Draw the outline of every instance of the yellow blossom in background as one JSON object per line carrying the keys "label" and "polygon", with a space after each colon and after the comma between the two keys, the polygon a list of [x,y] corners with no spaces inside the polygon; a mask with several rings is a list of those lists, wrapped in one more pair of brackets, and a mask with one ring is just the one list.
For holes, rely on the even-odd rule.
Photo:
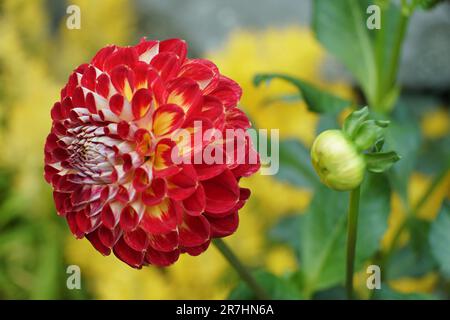
{"label": "yellow blossom in background", "polygon": [[[312,194],[310,190],[296,188],[288,183],[279,181],[269,176],[255,175],[243,181],[243,187],[249,187],[252,191],[252,204],[254,203],[256,211],[264,211],[266,216],[265,222],[268,224],[272,223],[278,219],[281,214],[294,212],[299,213],[303,212],[309,204]],[[268,198],[269,195],[275,195]]]}
{"label": "yellow blossom in background", "polygon": [[59,76],[65,80],[73,69],[75,69],[79,64],[84,63],[89,59],[101,48],[109,44],[113,44],[125,46],[136,40],[131,37],[134,33],[136,20],[133,10],[133,1],[127,0],[97,1],[85,0],[75,0],[70,2],[71,5],[76,5],[80,8],[81,18],[80,29],[68,29],[66,26],[66,16],[63,20],[60,26],[60,37],[54,48],[53,57],[56,64],[56,70]]}
{"label": "yellow blossom in background", "polygon": [[282,275],[288,272],[295,272],[298,268],[298,264],[294,253],[292,249],[288,247],[284,246],[276,246],[268,250],[266,258],[266,266],[269,271],[277,275]]}
{"label": "yellow blossom in background", "polygon": [[[427,200],[421,207],[417,214],[419,218],[430,221],[434,220],[437,216],[444,200],[450,187],[450,172],[445,176]],[[429,188],[432,182],[432,178],[428,176],[418,173],[413,175],[410,183],[410,187],[412,191],[411,201],[414,208],[418,202]]]}
{"label": "yellow blossom in background", "polygon": [[291,95],[298,92],[292,85],[280,80],[273,80],[269,86],[253,87],[253,77],[258,73],[285,73],[303,79],[344,98],[352,98],[351,88],[343,82],[326,83],[321,74],[321,67],[325,58],[325,52],[309,29],[296,26],[283,29],[270,29],[266,31],[253,32],[247,31],[238,31],[232,34],[228,43],[222,48],[207,55],[207,58],[215,62],[223,73],[236,80],[244,88],[241,105],[248,113],[256,128],[280,129],[280,138],[297,138],[309,146],[314,139],[318,116],[314,113],[308,111],[303,101],[287,102],[279,101],[273,102],[274,98],[286,95]]}
{"label": "yellow blossom in background", "polygon": [[[442,180],[427,200],[415,214],[419,218],[430,221],[434,220],[439,212],[440,209],[450,187],[450,172]],[[382,240],[382,247],[385,249],[389,247],[397,230],[407,216],[407,210],[403,202],[398,194],[393,193],[391,199],[391,211],[388,223],[388,228]],[[418,203],[422,198],[432,183],[432,178],[420,173],[413,173],[408,184],[408,197],[410,210],[414,210]],[[408,240],[408,236],[405,232],[401,237],[400,244],[404,244]]]}
{"label": "yellow blossom in background", "polygon": [[431,293],[439,280],[439,274],[432,272],[418,278],[410,278],[408,277],[389,281],[389,285],[395,290],[402,293]]}
{"label": "yellow blossom in background", "polygon": [[39,208],[45,205],[42,195],[43,186],[42,175],[42,150],[47,132],[50,124],[49,111],[55,99],[59,93],[59,89],[55,81],[47,76],[48,70],[46,65],[34,50],[34,42],[44,37],[46,17],[42,9],[42,1],[35,1],[31,4],[27,1],[8,1],[3,4],[3,14],[0,20],[0,28],[2,32],[0,44],[0,60],[2,67],[2,72],[0,76],[0,83],[2,94],[0,101],[0,111],[7,119],[6,125],[7,131],[3,133],[3,138],[8,147],[3,149],[0,158],[0,162],[17,171],[13,189],[14,193],[19,195],[27,202],[33,203],[36,209],[33,213],[39,214]]}
{"label": "yellow blossom in background", "polygon": [[425,136],[431,139],[442,138],[450,133],[450,116],[448,110],[441,107],[425,114],[421,122],[421,128]]}

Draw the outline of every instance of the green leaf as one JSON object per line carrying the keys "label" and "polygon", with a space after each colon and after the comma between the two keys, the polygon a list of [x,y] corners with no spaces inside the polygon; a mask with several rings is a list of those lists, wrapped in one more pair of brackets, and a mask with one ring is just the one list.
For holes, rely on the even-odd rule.
{"label": "green leaf", "polygon": [[370,172],[377,173],[381,173],[386,171],[391,168],[394,163],[400,160],[400,158],[395,151],[386,152],[370,153],[364,155],[367,167]]}
{"label": "green leaf", "polygon": [[316,135],[317,135],[326,130],[335,129],[340,129],[340,125],[336,116],[337,115],[331,114],[324,114],[320,116],[319,121],[316,128]]}
{"label": "green leaf", "polygon": [[356,131],[353,136],[353,140],[355,144],[359,150],[365,150],[372,146],[374,143],[383,137],[384,130],[382,129],[386,128],[389,123],[388,121],[376,120],[365,120],[359,127]]}
{"label": "green leaf", "polygon": [[313,2],[313,28],[319,41],[349,69],[361,85],[366,95],[369,99],[375,95],[376,85],[376,68],[373,48],[366,24],[366,20],[365,11],[368,5],[368,1],[342,0],[317,0]]}
{"label": "green leaf", "polygon": [[385,269],[385,274],[382,276],[387,280],[392,280],[407,277],[420,277],[436,269],[436,263],[428,250],[424,249],[419,252],[410,244],[400,249],[395,251],[390,259],[389,258],[388,264]]}
{"label": "green leaf", "polygon": [[402,42],[406,28],[407,19],[403,14],[399,5],[392,1],[377,1],[377,5],[381,6],[381,25],[379,30],[369,30],[368,32],[373,35],[378,76],[377,89],[380,101],[377,102],[383,110],[390,110],[395,103],[400,92],[400,88],[396,85],[396,81],[401,47]]}
{"label": "green leaf", "polygon": [[444,0],[418,0],[419,4],[423,9],[428,10],[432,9],[433,8],[438,4],[444,2]]}
{"label": "green leaf", "polygon": [[372,152],[381,152],[382,148],[383,150],[384,143],[385,141],[383,136],[382,138],[381,138],[375,142],[374,146],[373,147]]}
{"label": "green leaf", "polygon": [[420,150],[418,157],[417,169],[420,171],[433,176],[437,172],[443,171],[446,168],[450,167],[450,148],[447,147],[450,145],[450,135],[434,140],[425,140],[423,145]]}
{"label": "green leaf", "polygon": [[319,183],[317,176],[312,166],[309,151],[302,143],[297,140],[285,140],[280,142],[279,149],[280,163],[278,172],[276,176],[277,179],[291,183],[297,186],[306,187],[313,187]]}
{"label": "green leaf", "polygon": [[351,139],[353,139],[355,134],[363,123],[367,119],[369,115],[369,111],[367,106],[362,108],[351,113],[345,120],[343,126],[343,132]]}
{"label": "green leaf", "polygon": [[[303,298],[300,292],[293,282],[289,281],[286,279],[278,277],[266,271],[260,270],[253,273],[256,280],[270,295],[272,299],[283,300],[298,300]],[[234,300],[251,300],[256,298],[253,293],[244,282],[240,282],[235,289],[234,288],[227,299]]]}
{"label": "green leaf", "polygon": [[286,244],[293,248],[297,255],[301,254],[300,253],[301,243],[300,238],[301,224],[301,220],[302,216],[299,214],[295,214],[282,217],[278,222],[269,232],[269,237],[272,241]]}
{"label": "green leaf", "polygon": [[389,150],[395,150],[401,159],[391,170],[389,176],[391,183],[393,186],[403,199],[407,199],[407,189],[409,178],[415,167],[417,158],[422,140],[419,128],[416,122],[409,116],[404,119],[392,119],[389,129],[384,133],[385,141],[385,148]]}
{"label": "green leaf", "polygon": [[295,94],[285,94],[268,97],[267,99],[264,99],[262,103],[264,106],[269,105],[272,103],[281,101],[286,102],[297,102],[302,100],[302,97],[297,93]]}
{"label": "green leaf", "polygon": [[347,300],[347,296],[345,287],[343,286],[334,286],[336,287],[327,288],[327,289],[316,292],[313,297],[314,300]]}
{"label": "green leaf", "polygon": [[431,249],[431,253],[436,260],[443,274],[448,278],[450,278],[450,206],[448,202],[443,205],[443,206],[436,220],[432,223],[430,232],[429,237],[429,241]]}
{"label": "green leaf", "polygon": [[[403,41],[408,22],[409,12],[403,11],[394,1],[342,0],[318,0],[313,2],[313,27],[320,42],[348,68],[359,83],[370,106],[376,110],[384,112],[390,110],[395,103],[399,94],[399,88],[396,83],[400,55]],[[380,15],[380,29],[371,30],[367,27],[366,22],[369,16],[366,10],[372,4],[378,5],[381,10]]]}
{"label": "green leaf", "polygon": [[[310,296],[313,292],[343,283],[345,272],[345,260],[346,228],[348,201],[348,193],[337,192],[324,187],[318,187],[308,210],[306,214],[300,216],[300,263],[304,277],[305,289],[305,295]],[[390,189],[384,176],[380,175],[368,174],[362,185],[357,241],[355,269],[359,270],[367,259],[371,257],[378,249],[380,240],[387,227],[387,219],[390,209]]]}
{"label": "green leaf", "polygon": [[287,81],[297,87],[304,100],[307,105],[309,110],[318,113],[331,113],[336,114],[353,103],[349,101],[341,98],[321,90],[309,83],[297,78],[284,74],[273,73],[269,74],[259,74],[254,77],[254,83],[256,87],[265,81],[268,82],[275,78],[281,79]]}
{"label": "green leaf", "polygon": [[431,253],[429,242],[429,232],[431,228],[431,222],[414,217],[408,220],[407,224],[410,240],[407,244],[394,252],[387,265],[386,269],[385,279],[395,279],[407,277],[419,277],[436,270],[437,264]]}

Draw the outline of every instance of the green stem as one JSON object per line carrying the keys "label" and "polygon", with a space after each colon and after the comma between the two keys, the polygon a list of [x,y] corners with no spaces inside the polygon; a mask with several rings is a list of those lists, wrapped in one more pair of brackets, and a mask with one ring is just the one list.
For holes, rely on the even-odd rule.
{"label": "green stem", "polygon": [[256,297],[260,300],[269,300],[270,298],[264,288],[262,288],[249,271],[241,262],[239,259],[226,244],[222,239],[217,238],[212,240],[216,247],[230,264],[234,268],[241,278],[241,279],[245,281],[248,286],[254,293]]}
{"label": "green stem", "polygon": [[347,246],[346,275],[346,285],[347,297],[349,300],[353,299],[353,282],[354,266],[356,246],[357,232],[358,216],[359,206],[360,190],[359,186],[351,191],[348,215],[348,223]]}

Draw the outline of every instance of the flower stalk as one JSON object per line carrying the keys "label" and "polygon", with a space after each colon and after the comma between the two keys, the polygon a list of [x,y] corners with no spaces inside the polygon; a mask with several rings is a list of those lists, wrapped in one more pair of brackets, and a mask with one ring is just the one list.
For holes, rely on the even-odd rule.
{"label": "flower stalk", "polygon": [[332,189],[339,191],[351,191],[350,196],[348,214],[348,221],[346,263],[346,292],[349,300],[354,298],[353,281],[356,251],[356,247],[360,193],[360,187],[363,182],[366,170],[373,173],[382,173],[390,169],[400,158],[395,151],[383,151],[384,141],[384,132],[390,121],[370,119],[369,108],[365,107],[351,113],[346,119],[341,130],[327,130],[321,133],[315,140],[311,149],[311,158],[313,166],[322,183]]}
{"label": "flower stalk", "polygon": [[245,281],[248,286],[254,293],[258,300],[269,300],[270,298],[265,290],[256,280],[250,272],[233,252],[222,239],[217,238],[212,241],[216,247],[230,264],[236,271],[239,275],[243,281]]}
{"label": "flower stalk", "polygon": [[347,249],[346,272],[346,286],[347,298],[352,301],[353,298],[353,283],[354,269],[356,248],[357,232],[358,218],[359,208],[360,190],[359,186],[352,190],[350,194],[348,217]]}

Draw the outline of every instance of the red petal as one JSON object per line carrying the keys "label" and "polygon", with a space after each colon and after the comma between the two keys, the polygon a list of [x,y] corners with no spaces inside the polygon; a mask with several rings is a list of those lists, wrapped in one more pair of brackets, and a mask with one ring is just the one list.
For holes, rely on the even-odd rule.
{"label": "red petal", "polygon": [[134,93],[131,103],[132,107],[132,111],[133,115],[136,120],[140,119],[145,116],[150,109],[152,100],[152,96],[149,90],[145,88],[141,88]]}
{"label": "red petal", "polygon": [[181,209],[177,203],[173,201],[166,198],[160,204],[150,207],[146,207],[144,214],[141,220],[140,226],[146,231],[153,234],[167,233],[176,229],[179,218]]}
{"label": "red petal", "polygon": [[168,196],[173,199],[177,201],[185,199],[195,192],[197,184],[197,177],[195,171],[191,165],[183,165],[181,171],[176,174],[166,178],[168,187]]}
{"label": "red petal", "polygon": [[103,255],[108,256],[111,252],[110,248],[109,248],[102,243],[99,237],[97,229],[96,231],[86,235],[86,237],[91,243],[94,247],[96,249]]}
{"label": "red petal", "polygon": [[234,81],[224,76],[221,76],[218,83],[217,88],[213,90],[213,92],[209,94],[219,99],[223,103],[225,107],[229,107],[236,106],[239,101],[242,94],[242,90],[238,84]]}
{"label": "red petal", "polygon": [[200,245],[206,243],[210,238],[210,226],[207,219],[203,216],[191,216],[185,214],[183,217],[183,223],[178,227],[179,233],[179,242],[181,246],[186,247],[191,247]]}
{"label": "red petal", "polygon": [[136,152],[143,156],[145,156],[149,155],[152,149],[152,139],[150,134],[147,129],[140,128],[136,132],[135,131],[134,138],[136,142]]}
{"label": "red petal", "polygon": [[208,248],[210,244],[210,240],[208,240],[208,241],[201,245],[192,247],[184,247],[182,248],[182,252],[185,252],[192,256],[197,256],[202,253]]}
{"label": "red petal", "polygon": [[225,164],[214,164],[210,165],[203,163],[199,164],[195,164],[193,165],[197,173],[198,179],[201,180],[207,180],[219,175],[227,168]]}
{"label": "red petal", "polygon": [[159,45],[159,51],[162,52],[171,52],[177,55],[181,61],[182,63],[185,58],[186,58],[187,52],[187,45],[185,41],[180,39],[166,39],[168,40],[161,41]]}
{"label": "red petal", "polygon": [[60,102],[56,102],[53,106],[51,110],[51,117],[53,121],[56,121],[64,119],[64,117],[62,107]]}
{"label": "red petal", "polygon": [[169,139],[163,139],[156,145],[155,149],[153,166],[154,170],[154,177],[163,177],[171,175],[176,173],[180,171],[180,168],[176,167],[173,163],[172,158],[172,150],[176,144]]}
{"label": "red petal", "polygon": [[98,78],[97,78],[95,91],[105,98],[108,98],[109,94],[110,86],[110,82],[109,77],[107,74],[103,73],[101,74],[100,74]]}
{"label": "red petal", "polygon": [[221,213],[226,212],[230,210],[235,206],[239,199],[239,188],[236,180],[232,173],[228,170],[226,170],[218,176],[208,180],[202,181],[206,196],[206,211],[212,213]]}
{"label": "red petal", "polygon": [[130,231],[135,229],[139,223],[139,217],[136,211],[131,206],[127,206],[125,207],[124,207],[120,215],[120,227],[125,231]]}
{"label": "red petal", "polygon": [[198,111],[199,108],[201,108],[203,95],[202,94],[197,83],[191,79],[187,78],[178,78],[169,84],[167,103],[171,104],[175,104],[181,107],[186,114],[194,113]]}
{"label": "red petal", "polygon": [[76,213],[72,212],[71,212],[66,215],[66,220],[71,231],[76,237],[80,239],[81,238],[85,235],[84,234],[80,229],[79,231],[78,226],[75,217]]}
{"label": "red petal", "polygon": [[138,56],[136,50],[132,47],[127,47],[123,48],[117,48],[117,50],[111,54],[105,59],[104,66],[104,70],[110,71],[117,66],[123,65],[128,67],[133,68],[138,61]]}
{"label": "red petal", "polygon": [[58,161],[63,161],[69,158],[69,153],[65,150],[61,148],[56,148],[52,153],[53,158],[57,160]]}
{"label": "red petal", "polygon": [[204,190],[202,185],[198,184],[197,188],[194,193],[187,198],[183,200],[183,207],[185,211],[187,214],[196,216],[200,215],[204,212],[206,204],[206,198]]}
{"label": "red petal", "polygon": [[147,235],[145,231],[139,228],[138,228],[133,231],[126,232],[123,237],[126,243],[133,249],[137,251],[142,251],[146,249],[149,243],[149,240]]}
{"label": "red petal", "polygon": [[150,63],[150,62],[154,56],[158,53],[159,49],[159,42],[157,41],[146,41],[144,37],[136,47],[135,46],[140,61],[144,61],[146,63]]}
{"label": "red petal", "polygon": [[151,180],[151,172],[150,172],[143,167],[139,167],[134,171],[133,186],[136,190],[136,191],[141,192],[148,188],[149,188]]}
{"label": "red petal", "polygon": [[91,65],[92,64],[101,70],[105,69],[104,68],[104,63],[107,58],[116,50],[116,46],[112,45],[105,47],[98,51],[97,53],[91,61]]}
{"label": "red petal", "polygon": [[177,75],[179,71],[180,65],[181,65],[179,57],[175,54],[170,52],[163,52],[158,54],[154,57],[150,63],[153,68],[157,71],[162,80],[167,81],[171,79]]}
{"label": "red petal", "polygon": [[173,231],[163,234],[150,234],[149,237],[149,245],[154,249],[158,251],[166,252],[170,252],[174,250],[178,247],[178,239],[179,239],[177,231]]}
{"label": "red petal", "polygon": [[115,114],[119,116],[122,112],[124,104],[124,97],[120,94],[116,94],[112,96],[109,101],[109,107],[111,111]]}
{"label": "red petal", "polygon": [[151,186],[142,192],[142,201],[145,205],[150,206],[152,206],[160,203],[165,196],[166,194],[166,188],[165,179],[156,178],[152,180]]}
{"label": "red petal", "polygon": [[111,70],[110,74],[112,83],[116,90],[130,101],[131,101],[134,88],[134,75],[133,71],[124,65],[120,65]]}
{"label": "red petal", "polygon": [[117,224],[119,222],[120,216],[121,210],[122,212],[123,205],[117,202],[112,203],[104,206],[101,213],[101,218],[103,225],[104,225],[110,229],[113,229]]}
{"label": "red petal", "polygon": [[193,79],[197,82],[201,90],[208,92],[217,85],[219,77],[219,72],[217,66],[210,61],[203,59],[192,59],[185,63],[181,68],[179,76]]}
{"label": "red petal", "polygon": [[118,258],[132,267],[137,268],[141,268],[143,263],[144,263],[144,253],[140,251],[137,251],[131,248],[125,241],[122,236],[116,244],[113,249],[114,253]]}
{"label": "red petal", "polygon": [[74,92],[72,96],[72,103],[74,108],[81,107],[85,107],[85,99],[83,91],[81,87],[79,86],[74,89]]}
{"label": "red petal", "polygon": [[59,172],[59,170],[49,165],[45,165],[44,170],[44,175],[45,179],[49,184],[51,181],[53,176]]}
{"label": "red petal", "polygon": [[223,237],[228,236],[234,233],[237,229],[239,223],[239,219],[238,212],[233,212],[227,216],[221,217],[216,217],[208,215],[207,218],[210,224],[211,228],[211,237]]}
{"label": "red petal", "polygon": [[98,229],[98,236],[103,245],[109,248],[112,248],[118,240],[121,235],[121,231],[119,227],[113,228],[115,229],[110,229],[104,226],[100,226]]}
{"label": "red petal", "polygon": [[233,107],[232,107],[227,110],[225,117],[225,121],[227,126],[228,127],[237,129],[238,128],[245,130],[250,129],[251,125],[248,118],[244,112],[237,108]]}
{"label": "red petal", "polygon": [[89,66],[85,71],[82,76],[80,82],[81,86],[90,90],[93,91],[95,90],[96,78],[96,72],[94,67],[93,66]]}
{"label": "red petal", "polygon": [[157,266],[165,267],[170,265],[174,263],[178,260],[180,254],[179,250],[175,250],[171,252],[162,252],[155,250],[150,247],[149,247],[146,252],[145,259],[147,263]]}
{"label": "red petal", "polygon": [[63,215],[66,213],[66,209],[64,204],[66,200],[67,199],[68,199],[70,195],[68,193],[64,193],[55,191],[53,191],[53,196],[55,204],[56,209],[59,215]]}

